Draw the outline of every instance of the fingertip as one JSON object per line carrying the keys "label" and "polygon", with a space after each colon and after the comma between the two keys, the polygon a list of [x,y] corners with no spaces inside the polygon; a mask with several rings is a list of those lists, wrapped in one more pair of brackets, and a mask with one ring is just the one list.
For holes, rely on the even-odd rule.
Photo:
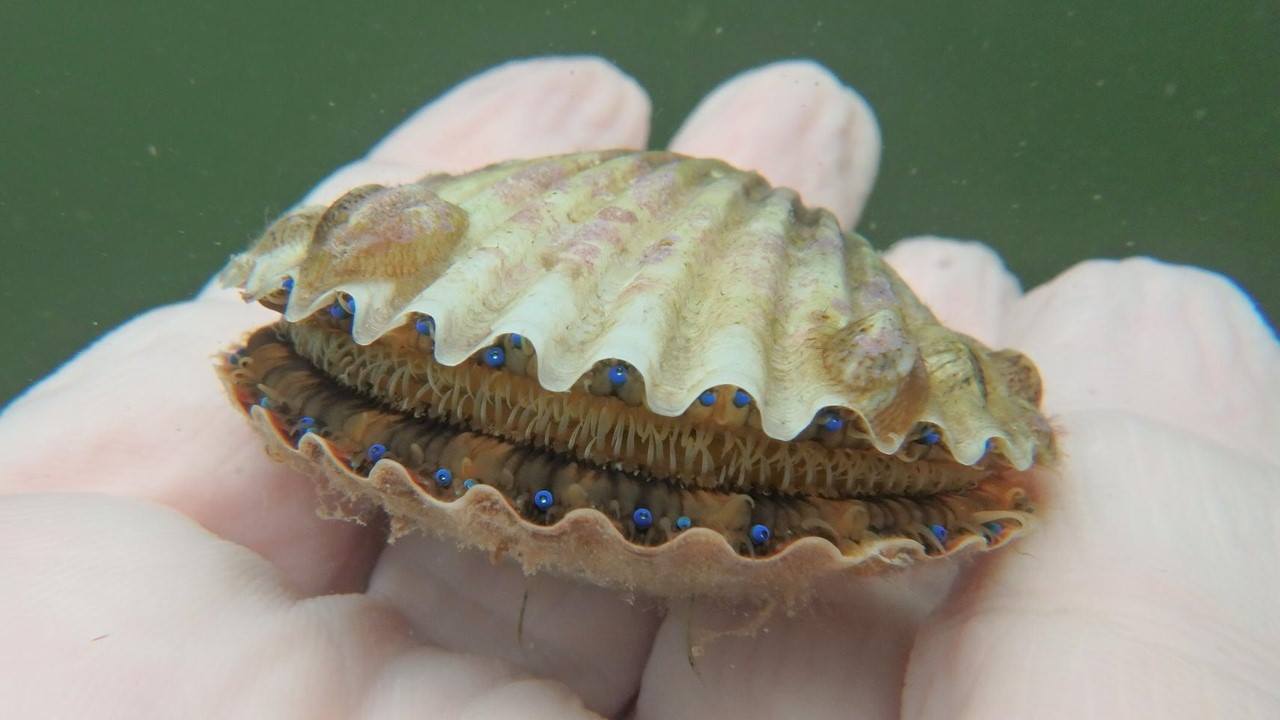
{"label": "fingertip", "polygon": [[797,189],[808,205],[830,208],[847,228],[855,225],[872,188],[878,168],[881,144],[878,124],[868,103],[823,66],[811,60],[794,60],[774,63],[742,73],[717,87],[694,110],[671,142],[671,149],[688,154],[720,158],[738,166],[759,172],[776,185]]}
{"label": "fingertip", "polygon": [[1005,315],[1021,295],[1021,287],[1018,281],[1008,270],[999,256],[988,246],[979,242],[955,240],[931,236],[921,236],[900,241],[884,252],[884,258],[940,320],[944,325],[994,346],[1003,342],[1002,333]]}
{"label": "fingertip", "polygon": [[650,108],[649,96],[635,80],[604,59],[590,56],[561,56],[512,61],[480,73],[423,107],[372,149],[368,159],[411,167],[421,174],[428,171],[459,172],[512,158],[541,156],[593,149],[644,147],[647,142]]}

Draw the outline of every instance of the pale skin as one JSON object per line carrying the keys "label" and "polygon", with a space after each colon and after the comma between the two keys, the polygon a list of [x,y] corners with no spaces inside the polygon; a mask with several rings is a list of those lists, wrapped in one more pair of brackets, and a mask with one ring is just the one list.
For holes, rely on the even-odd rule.
{"label": "pale skin", "polygon": [[[1025,296],[994,254],[979,244],[921,238],[890,249],[888,259],[945,323],[994,345],[1019,348],[1038,362],[1045,383],[1045,408],[1061,431],[1062,465],[1035,478],[1044,511],[1039,531],[1002,552],[885,577],[824,583],[813,606],[793,617],[775,616],[752,636],[712,640],[691,666],[689,632],[740,626],[743,616],[706,604],[679,604],[664,618],[650,602],[548,576],[526,578],[516,567],[438,540],[410,536],[387,548],[377,529],[318,518],[312,481],[270,461],[212,374],[213,355],[272,314],[213,287],[192,301],[150,311],[112,333],[5,409],[0,430],[0,702],[13,717],[580,717],[871,718],[1280,717],[1280,519],[1280,347],[1235,286],[1211,273],[1144,260],[1085,262]],[[646,146],[650,103],[639,86],[603,61],[581,58],[512,63],[472,80],[414,116],[366,156],[320,184],[308,200],[327,201],[356,183],[409,181],[429,171],[458,171],[501,159],[593,148]],[[879,156],[878,130],[863,101],[816,65],[770,65],[718,88],[684,125],[672,149],[750,167],[853,222],[871,189]]]}

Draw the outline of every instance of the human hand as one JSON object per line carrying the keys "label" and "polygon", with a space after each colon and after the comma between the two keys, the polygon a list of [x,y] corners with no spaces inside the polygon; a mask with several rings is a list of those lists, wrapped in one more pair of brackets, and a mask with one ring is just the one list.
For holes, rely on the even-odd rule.
{"label": "human hand", "polygon": [[[269,460],[212,373],[212,354],[273,315],[214,288],[188,303],[157,309],[118,329],[11,405],[0,418],[0,578],[0,648],[0,698],[13,716],[198,715],[285,717],[575,717],[632,712],[638,717],[985,717],[1271,715],[1280,709],[1273,678],[1280,677],[1280,632],[1268,609],[1280,587],[1276,434],[1280,429],[1280,348],[1237,290],[1213,274],[1144,261],[1085,263],[1025,297],[991,252],[973,244],[923,239],[899,244],[887,257],[944,322],[989,344],[1019,348],[1040,364],[1048,409],[1062,429],[1063,466],[1038,478],[1043,519],[1039,532],[979,560],[827,585],[811,609],[772,619],[752,637],[720,637],[689,663],[689,629],[741,625],[740,618],[719,607],[675,608],[664,618],[640,599],[522,571],[436,539],[411,537],[385,548],[379,529],[317,519],[314,484]],[[458,171],[510,157],[646,144],[648,104],[641,90],[603,62],[579,59],[514,63],[470,81],[413,117],[366,156],[322,183],[308,199],[324,202],[363,182],[404,182],[430,171]],[[685,125],[672,148],[753,168],[852,223],[871,187],[879,152],[875,124],[861,101],[812,64],[783,64],[741,77],[712,95]]]}

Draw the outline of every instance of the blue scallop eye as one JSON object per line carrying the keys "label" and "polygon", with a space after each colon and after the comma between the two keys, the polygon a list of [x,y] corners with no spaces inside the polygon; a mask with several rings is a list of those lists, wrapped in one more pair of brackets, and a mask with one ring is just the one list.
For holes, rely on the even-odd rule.
{"label": "blue scallop eye", "polygon": [[448,469],[443,467],[436,470],[434,474],[434,479],[438,486],[445,489],[451,485],[453,478],[452,472]]}
{"label": "blue scallop eye", "polygon": [[653,518],[651,511],[646,508],[638,508],[633,512],[632,519],[635,527],[640,530],[645,530],[652,526]]}
{"label": "blue scallop eye", "polygon": [[1002,531],[1003,528],[1001,523],[993,521],[984,524],[983,526],[987,531],[993,535],[999,535]]}
{"label": "blue scallop eye", "polygon": [[699,395],[698,402],[703,406],[708,407],[712,405],[716,402],[716,395],[714,390],[707,390]]}
{"label": "blue scallop eye", "polygon": [[688,530],[692,525],[692,520],[687,516],[679,516],[675,521],[675,528],[680,531]]}
{"label": "blue scallop eye", "polygon": [[264,395],[260,399],[257,404],[261,407],[266,408],[270,408],[270,402],[268,397]]}
{"label": "blue scallop eye", "polygon": [[829,432],[836,432],[842,429],[844,425],[844,420],[839,416],[833,413],[831,413],[820,417],[819,421],[823,429]]}
{"label": "blue scallop eye", "polygon": [[286,292],[291,292],[294,287],[294,279],[291,277],[285,277],[282,283],[282,289]]}
{"label": "blue scallop eye", "polygon": [[435,330],[434,321],[431,317],[423,317],[425,318],[420,318],[415,321],[415,328],[418,333],[425,336],[433,335]]}
{"label": "blue scallop eye", "polygon": [[464,490],[469,490],[473,488],[478,482],[473,478],[469,478],[463,481],[463,486]]}
{"label": "blue scallop eye", "polygon": [[302,416],[297,421],[295,433],[300,436],[314,431],[316,427],[316,420],[310,416]]}
{"label": "blue scallop eye", "polygon": [[487,366],[494,368],[500,368],[505,362],[505,351],[500,346],[492,346],[484,354],[484,361]]}
{"label": "blue scallop eye", "polygon": [[946,528],[939,524],[931,524],[930,529],[935,538],[941,543],[945,543],[948,536],[948,532]]}
{"label": "blue scallop eye", "polygon": [[615,364],[608,370],[608,376],[610,383],[616,386],[624,384],[627,381],[628,375],[626,367],[620,364]]}
{"label": "blue scallop eye", "polygon": [[767,543],[771,537],[771,531],[765,524],[756,524],[751,527],[749,534],[751,540],[753,544],[758,546]]}
{"label": "blue scallop eye", "polygon": [[509,339],[512,346],[517,349],[522,348],[523,344],[523,337],[518,334],[513,333],[509,335]]}
{"label": "blue scallop eye", "polygon": [[554,495],[548,490],[543,489],[534,493],[533,498],[534,505],[539,509],[545,511],[549,509],[554,503]]}
{"label": "blue scallop eye", "polygon": [[920,442],[930,446],[938,444],[941,440],[940,434],[935,430],[929,429],[920,435]]}
{"label": "blue scallop eye", "polygon": [[330,308],[329,311],[332,316],[340,319],[352,315],[356,312],[356,303],[354,298],[341,293]]}
{"label": "blue scallop eye", "polygon": [[742,408],[750,404],[751,400],[751,395],[740,389],[735,391],[732,402],[735,407]]}
{"label": "blue scallop eye", "polygon": [[387,450],[386,446],[380,443],[376,443],[370,446],[369,446],[366,452],[366,456],[371,463],[376,463],[386,454]]}

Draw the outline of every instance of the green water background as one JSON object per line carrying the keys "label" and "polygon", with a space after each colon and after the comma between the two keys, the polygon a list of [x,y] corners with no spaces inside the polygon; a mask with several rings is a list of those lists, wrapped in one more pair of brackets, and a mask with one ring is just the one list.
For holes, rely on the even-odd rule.
{"label": "green water background", "polygon": [[0,404],[12,397],[94,338],[146,308],[186,298],[271,219],[332,170],[353,159],[422,103],[470,75],[513,57],[585,52],[609,58],[647,87],[654,105],[652,145],[662,146],[703,93],[738,71],[782,58],[815,57],[864,94],[878,113],[885,141],[881,176],[859,229],[882,248],[903,237],[928,233],[986,240],[1030,288],[1085,258],[1142,255],[1214,268],[1240,282],[1273,319],[1280,308],[1280,3],[1239,1],[1085,2],[760,2],[188,3],[150,1],[122,3],[6,3],[0,22],[0,242]]}

